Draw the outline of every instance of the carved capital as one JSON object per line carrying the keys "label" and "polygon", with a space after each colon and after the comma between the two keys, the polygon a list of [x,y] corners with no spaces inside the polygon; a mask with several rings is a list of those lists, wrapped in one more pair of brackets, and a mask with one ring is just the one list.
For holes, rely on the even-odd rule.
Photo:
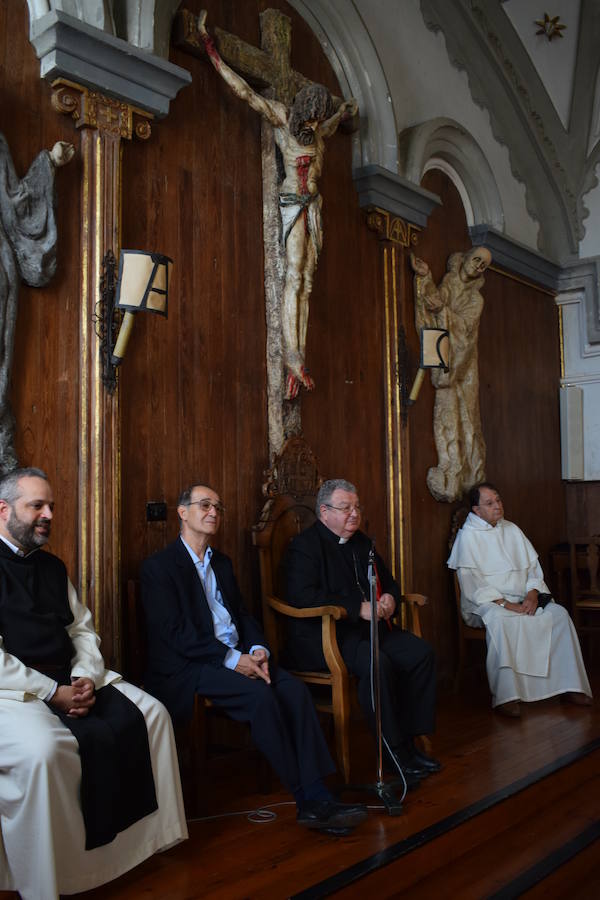
{"label": "carved capital", "polygon": [[105,95],[64,79],[60,79],[52,83],[54,91],[51,101],[54,109],[59,113],[71,115],[75,122],[77,128],[92,128],[113,136],[129,140],[134,136],[143,140],[149,139],[151,132],[150,120],[154,118],[153,114],[148,113],[122,101]]}
{"label": "carved capital", "polygon": [[374,231],[380,240],[389,241],[404,247],[416,246],[420,229],[416,226],[401,219],[378,207],[371,206],[366,208],[366,223],[369,230]]}

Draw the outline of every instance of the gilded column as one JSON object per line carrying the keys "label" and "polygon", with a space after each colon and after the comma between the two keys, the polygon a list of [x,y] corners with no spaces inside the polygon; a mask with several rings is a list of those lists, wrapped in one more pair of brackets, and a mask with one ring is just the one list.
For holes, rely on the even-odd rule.
{"label": "gilded column", "polygon": [[53,105],[56,110],[71,115],[80,131],[80,148],[83,165],[80,244],[81,252],[79,400],[79,596],[92,611],[96,629],[102,636],[104,656],[109,667],[120,667],[120,604],[121,472],[119,405],[119,388],[109,394],[102,381],[102,362],[99,343],[94,330],[103,258],[108,249],[118,258],[121,242],[121,169],[123,141],[136,136],[144,140],[149,137],[151,115],[126,103],[65,80],[54,81]]}
{"label": "gilded column", "polygon": [[408,353],[404,315],[400,293],[400,282],[403,260],[402,249],[415,245],[419,228],[380,208],[372,206],[365,209],[367,227],[377,235],[380,247],[381,277],[384,302],[384,357],[385,373],[384,382],[386,421],[386,443],[389,557],[393,574],[398,579],[402,592],[412,589],[412,548],[410,522],[410,453],[407,408],[407,383]]}

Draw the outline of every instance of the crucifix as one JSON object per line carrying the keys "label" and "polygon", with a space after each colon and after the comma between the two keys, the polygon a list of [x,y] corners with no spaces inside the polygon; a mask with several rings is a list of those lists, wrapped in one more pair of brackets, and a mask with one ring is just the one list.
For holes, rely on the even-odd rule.
{"label": "crucifix", "polygon": [[[356,117],[357,107],[355,100],[343,102],[331,96],[326,88],[310,81],[290,67],[291,21],[278,10],[269,9],[261,13],[261,50],[217,28],[214,42],[205,27],[206,11],[197,17],[185,10],[179,13],[177,43],[192,52],[206,54],[215,69],[235,94],[262,116],[261,135],[263,198],[263,228],[267,337],[267,377],[269,438],[271,458],[280,451],[285,438],[301,431],[298,396],[301,389],[311,390],[315,387],[305,363],[305,348],[310,296],[323,237],[321,214],[322,199],[317,186],[324,160],[324,139],[334,134],[340,124]],[[278,174],[278,159],[285,172],[283,181]]]}

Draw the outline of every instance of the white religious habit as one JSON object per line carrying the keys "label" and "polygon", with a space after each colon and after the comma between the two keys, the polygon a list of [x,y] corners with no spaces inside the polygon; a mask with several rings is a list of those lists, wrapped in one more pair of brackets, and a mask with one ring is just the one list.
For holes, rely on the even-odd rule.
{"label": "white religious habit", "polygon": [[468,625],[486,628],[487,656],[486,665],[493,706],[515,701],[536,701],[571,691],[592,696],[575,628],[565,608],[552,601],[543,609],[539,606],[534,616],[518,614],[503,607],[493,601],[503,598],[512,603],[522,603],[530,590],[534,589],[541,593],[549,593],[537,555],[531,543],[515,524],[502,519],[494,526],[470,511],[463,527],[458,532],[447,565],[457,571],[461,592],[461,609],[463,618]]}
{"label": "white religious habit", "polygon": [[73,619],[67,630],[75,651],[71,670],[73,677],[91,677],[97,689],[111,684],[140,708],[146,722],[158,809],[121,832],[109,844],[85,851],[86,833],[78,794],[81,777],[81,767],[77,740],[43,701],[52,694],[54,683],[51,678],[22,664],[18,658],[5,651],[0,634],[0,890],[18,890],[23,900],[56,900],[59,894],[71,894],[95,888],[123,874],[153,854],[185,839],[188,835],[184,812],[176,751],[170,717],[161,703],[140,689],[122,680],[120,675],[105,669],[89,610],[79,602],[73,585],[68,581],[68,597]]}

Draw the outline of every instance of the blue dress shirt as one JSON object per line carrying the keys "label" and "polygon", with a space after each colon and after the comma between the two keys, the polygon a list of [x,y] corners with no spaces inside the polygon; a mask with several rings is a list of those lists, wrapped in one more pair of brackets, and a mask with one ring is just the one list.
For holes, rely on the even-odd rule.
{"label": "blue dress shirt", "polygon": [[[236,649],[239,642],[239,634],[223,601],[214,572],[211,567],[212,549],[208,545],[202,561],[186,541],[180,536],[183,544],[189,553],[201,582],[213,620],[215,637],[229,648],[225,656],[223,664],[227,668],[233,670],[237,667],[242,654],[240,650]],[[257,649],[267,649],[259,645],[255,645],[249,649],[250,655]]]}

